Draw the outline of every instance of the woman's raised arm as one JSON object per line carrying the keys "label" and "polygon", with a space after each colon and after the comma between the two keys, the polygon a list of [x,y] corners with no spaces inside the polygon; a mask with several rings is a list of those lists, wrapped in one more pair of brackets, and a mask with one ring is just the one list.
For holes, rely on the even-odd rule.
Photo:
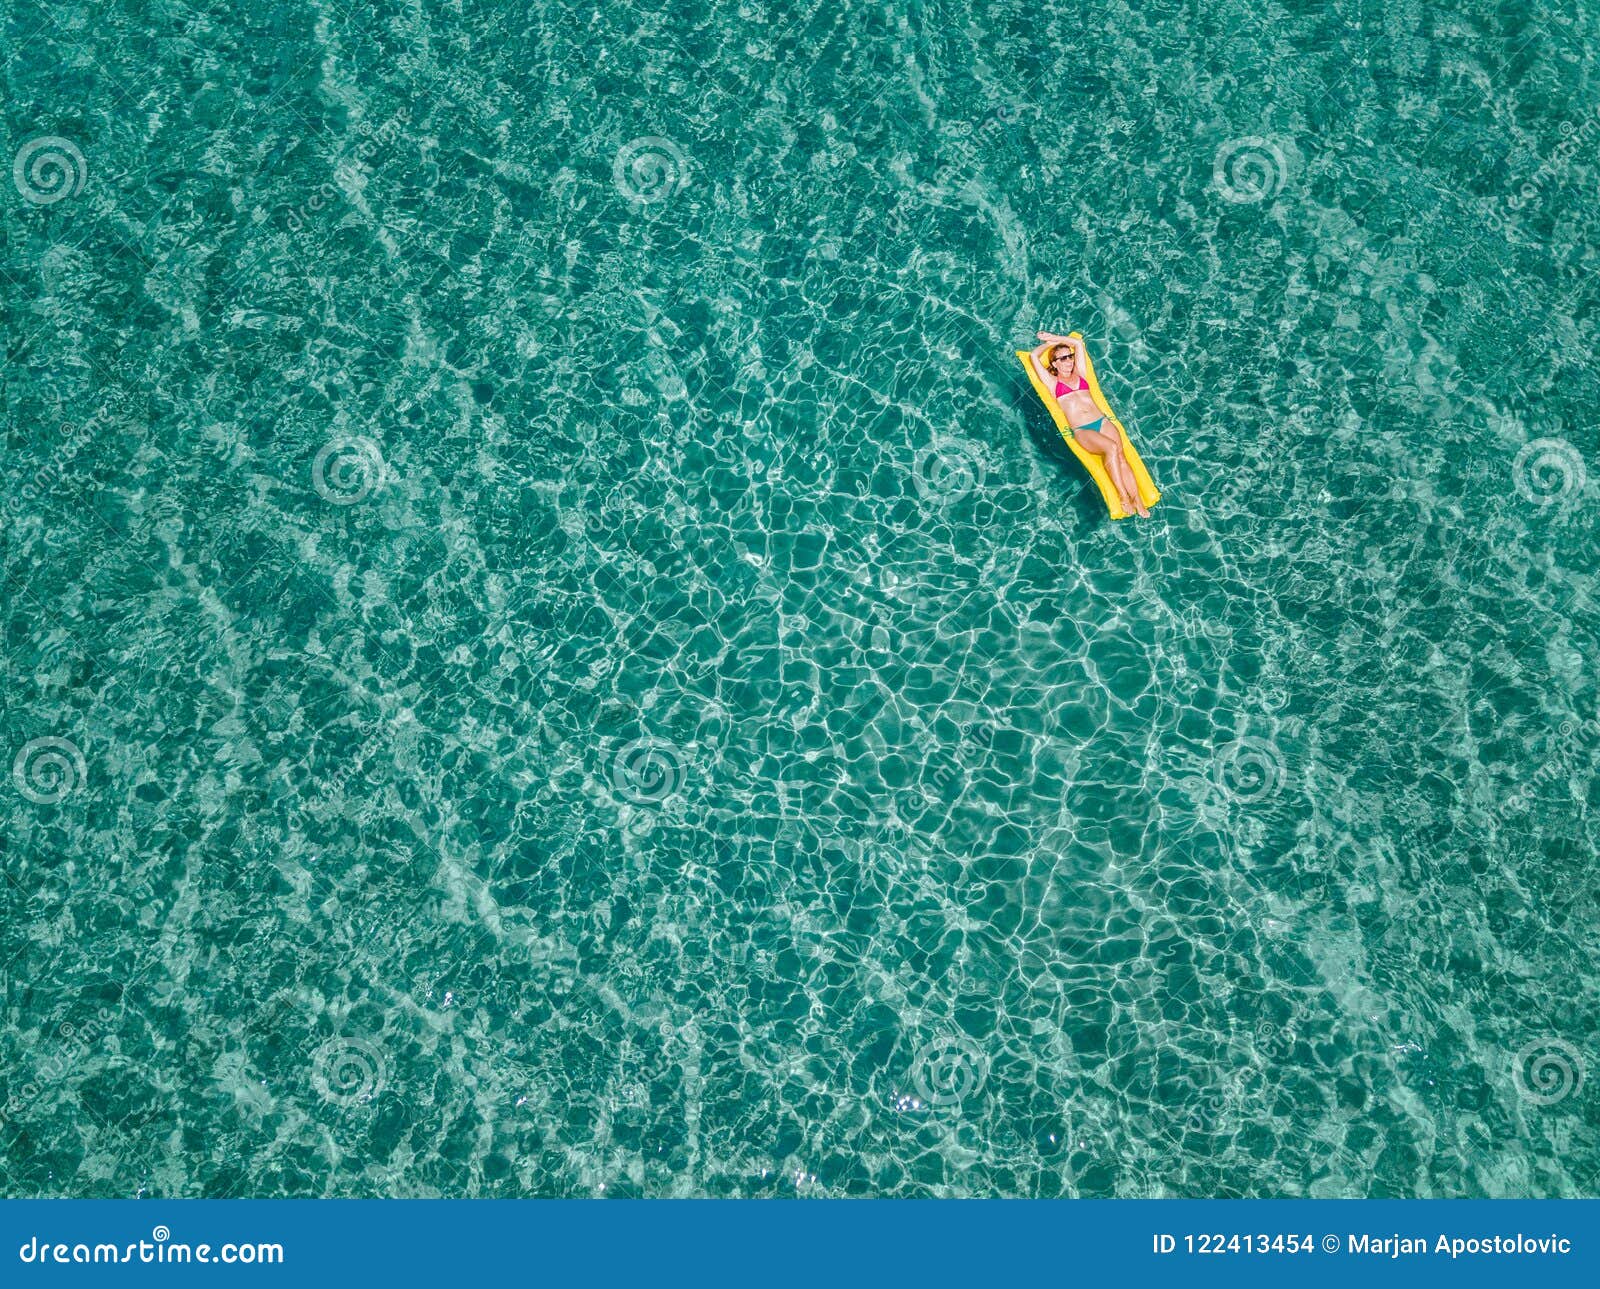
{"label": "woman's raised arm", "polygon": [[1034,369],[1043,383],[1048,387],[1052,379],[1051,375],[1043,362],[1043,355],[1057,342],[1048,341],[1037,346],[1029,353]]}

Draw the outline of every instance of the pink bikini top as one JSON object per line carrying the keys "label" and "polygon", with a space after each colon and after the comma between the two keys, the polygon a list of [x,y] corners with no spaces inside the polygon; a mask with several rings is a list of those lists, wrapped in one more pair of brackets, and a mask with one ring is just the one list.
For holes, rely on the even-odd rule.
{"label": "pink bikini top", "polygon": [[1055,387],[1055,397],[1059,397],[1066,393],[1087,390],[1088,388],[1087,382],[1082,377],[1078,377],[1079,383],[1075,388],[1071,390],[1062,382],[1058,380]]}

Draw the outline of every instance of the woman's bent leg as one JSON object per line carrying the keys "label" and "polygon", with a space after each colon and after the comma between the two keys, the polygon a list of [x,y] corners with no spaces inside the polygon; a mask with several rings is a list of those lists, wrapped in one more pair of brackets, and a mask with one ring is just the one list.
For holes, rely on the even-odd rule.
{"label": "woman's bent leg", "polygon": [[1137,478],[1123,451],[1119,449],[1115,457],[1123,474],[1124,482],[1131,504],[1131,510],[1142,517],[1148,517],[1149,512],[1142,499],[1139,489]]}
{"label": "woman's bent leg", "polygon": [[1120,440],[1101,431],[1078,429],[1073,432],[1079,443],[1105,460],[1107,471],[1118,493],[1124,509],[1127,513],[1146,513],[1130,468],[1123,455]]}
{"label": "woman's bent leg", "polygon": [[1148,517],[1149,512],[1142,499],[1137,479],[1127,458],[1125,447],[1125,440],[1120,432],[1115,430],[1105,432],[1105,437],[1113,444],[1113,451],[1107,455],[1108,468],[1117,472],[1120,478],[1119,490],[1124,493],[1125,508],[1131,513],[1136,513],[1142,517]]}

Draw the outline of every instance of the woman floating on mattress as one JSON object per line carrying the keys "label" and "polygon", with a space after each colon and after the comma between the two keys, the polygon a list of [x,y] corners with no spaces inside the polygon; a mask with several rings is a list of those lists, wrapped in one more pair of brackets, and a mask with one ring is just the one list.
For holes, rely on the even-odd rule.
{"label": "woman floating on mattress", "polygon": [[1115,422],[1108,423],[1094,400],[1083,373],[1086,368],[1082,340],[1041,331],[1037,336],[1042,343],[1031,352],[1030,357],[1045,390],[1050,391],[1066,417],[1067,424],[1078,444],[1088,451],[1104,459],[1107,473],[1120,498],[1124,511],[1148,518],[1150,512],[1141,496],[1139,486],[1125,454],[1123,441]]}

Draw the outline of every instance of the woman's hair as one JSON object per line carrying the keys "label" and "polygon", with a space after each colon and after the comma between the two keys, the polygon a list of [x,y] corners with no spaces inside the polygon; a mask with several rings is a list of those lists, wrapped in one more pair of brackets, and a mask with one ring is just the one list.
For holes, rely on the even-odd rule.
{"label": "woman's hair", "polygon": [[1050,348],[1047,361],[1047,367],[1053,368],[1059,358],[1061,351],[1065,350],[1069,356],[1075,357],[1075,350],[1070,344],[1058,343]]}

